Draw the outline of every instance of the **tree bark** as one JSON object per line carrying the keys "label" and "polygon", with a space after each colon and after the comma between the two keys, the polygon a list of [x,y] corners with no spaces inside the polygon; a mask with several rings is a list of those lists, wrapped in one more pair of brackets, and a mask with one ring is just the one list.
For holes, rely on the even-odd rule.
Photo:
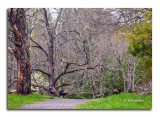
{"label": "tree bark", "polygon": [[96,96],[95,91],[95,84],[94,77],[91,73],[91,76],[89,76],[90,78],[91,87],[92,91],[92,97],[94,100]]}
{"label": "tree bark", "polygon": [[131,56],[129,54],[128,63],[128,78],[127,89],[127,93],[130,88],[131,90],[131,82],[132,84],[131,77],[131,73],[132,69],[131,66],[132,68],[131,63]]}
{"label": "tree bark", "polygon": [[54,61],[53,57],[54,53],[53,54],[54,47],[53,49],[54,45],[53,47],[54,40],[54,36],[52,35],[56,32],[54,31],[56,29],[53,29],[53,31],[52,32],[49,26],[47,12],[45,8],[42,10],[44,10],[45,22],[45,23],[47,30],[49,38],[48,49],[48,53],[49,51],[48,55],[49,61],[48,59],[49,65],[49,75],[50,73],[49,80],[49,86],[54,86],[55,88],[54,77]]}
{"label": "tree bark", "polygon": [[104,75],[103,77],[103,71],[101,69],[100,82],[100,94],[102,99],[104,97],[103,84],[103,79]]}
{"label": "tree bark", "polygon": [[25,12],[23,8],[19,9],[19,8],[15,9],[11,9],[10,15],[9,17],[9,21],[14,31],[15,42],[15,51],[13,51],[15,56],[17,60],[18,75],[17,82],[17,93],[20,94],[30,94],[31,92],[31,88],[30,81],[31,83],[30,76],[30,65],[29,54],[29,50],[26,46],[26,41],[25,28]]}

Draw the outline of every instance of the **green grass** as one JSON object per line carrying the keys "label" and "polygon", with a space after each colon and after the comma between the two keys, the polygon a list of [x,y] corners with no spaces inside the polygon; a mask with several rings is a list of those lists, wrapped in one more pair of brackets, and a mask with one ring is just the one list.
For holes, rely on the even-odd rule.
{"label": "green grass", "polygon": [[[147,96],[137,96],[136,94],[130,93],[121,93],[123,94],[113,95],[105,98],[101,98],[93,100],[83,104],[81,104],[75,107],[75,109],[152,109],[152,96],[151,94]],[[138,100],[141,102],[132,102],[132,100]]]}
{"label": "green grass", "polygon": [[[33,94],[26,96],[22,95],[8,94],[8,109],[20,109],[21,106],[26,104],[30,104],[42,101],[45,101],[47,99],[55,98],[55,97],[47,96],[48,95]],[[56,99],[63,99],[61,98],[57,98],[57,96]]]}

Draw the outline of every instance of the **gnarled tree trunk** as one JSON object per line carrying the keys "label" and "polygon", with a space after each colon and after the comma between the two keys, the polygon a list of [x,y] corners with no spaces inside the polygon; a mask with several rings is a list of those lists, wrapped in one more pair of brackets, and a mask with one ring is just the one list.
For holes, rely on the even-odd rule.
{"label": "gnarled tree trunk", "polygon": [[15,45],[15,49],[8,47],[8,49],[11,53],[15,55],[15,57],[17,60],[18,77],[17,80],[17,93],[20,94],[27,94],[31,93],[31,89],[30,70],[30,63],[29,52],[29,48],[27,48],[26,44],[25,23],[25,13],[24,9],[20,8],[21,9],[17,8],[18,9],[11,9],[10,13],[9,14],[9,21],[13,29],[14,35],[14,41],[13,41]]}

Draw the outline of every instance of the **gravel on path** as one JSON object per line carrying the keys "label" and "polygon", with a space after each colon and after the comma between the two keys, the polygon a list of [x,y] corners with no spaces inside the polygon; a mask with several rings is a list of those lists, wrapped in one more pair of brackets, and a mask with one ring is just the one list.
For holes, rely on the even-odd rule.
{"label": "gravel on path", "polygon": [[90,101],[89,99],[49,99],[51,100],[47,100],[43,102],[33,103],[35,104],[29,104],[21,106],[21,109],[75,109],[73,108],[79,104],[84,103]]}

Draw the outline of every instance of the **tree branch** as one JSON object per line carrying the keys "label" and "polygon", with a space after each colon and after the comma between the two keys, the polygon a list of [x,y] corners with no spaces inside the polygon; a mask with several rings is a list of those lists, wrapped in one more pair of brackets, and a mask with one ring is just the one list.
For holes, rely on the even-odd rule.
{"label": "tree branch", "polygon": [[33,84],[31,85],[35,88],[36,87],[43,88],[44,90],[49,91],[48,87],[41,85],[37,85]]}
{"label": "tree branch", "polygon": [[11,54],[15,56],[15,52],[16,53],[14,49],[10,47],[8,47],[8,50]]}
{"label": "tree branch", "polygon": [[48,55],[47,51],[43,48],[42,47],[41,45],[40,45],[35,41],[31,38],[29,39],[37,45],[38,46],[30,46],[32,47],[36,47],[42,50],[45,54],[47,58],[48,61]]}
{"label": "tree branch", "polygon": [[41,90],[40,87],[37,82],[35,78],[34,77],[33,75],[32,78],[33,78],[35,82],[38,87],[41,94],[42,96],[43,94]]}
{"label": "tree branch", "polygon": [[60,87],[67,86],[71,85],[73,83],[69,83],[67,84],[63,84],[61,85],[56,87],[56,90],[60,88]]}
{"label": "tree branch", "polygon": [[50,76],[50,74],[48,72],[44,71],[41,69],[35,69],[37,68],[31,70],[33,70],[38,71],[46,75]]}
{"label": "tree branch", "polygon": [[8,86],[9,89],[13,84],[17,83],[17,80],[15,80],[10,84]]}
{"label": "tree branch", "polygon": [[63,9],[61,8],[57,18],[56,21],[54,30],[55,29],[57,28],[57,25],[61,15]]}
{"label": "tree branch", "polygon": [[56,83],[56,81],[64,75],[66,74],[73,73],[77,71],[81,71],[87,69],[94,69],[99,66],[105,67],[102,65],[97,65],[93,67],[81,68],[76,69],[67,71],[68,67],[70,64],[69,62],[66,66],[65,70],[63,72],[57,76],[57,79],[56,77],[54,82]]}
{"label": "tree branch", "polygon": [[53,31],[53,33],[51,30],[49,26],[48,18],[47,13],[47,11],[44,7],[43,9],[45,18],[45,24],[47,29],[48,35],[50,40],[54,39],[54,36],[53,35],[55,31],[55,27]]}

